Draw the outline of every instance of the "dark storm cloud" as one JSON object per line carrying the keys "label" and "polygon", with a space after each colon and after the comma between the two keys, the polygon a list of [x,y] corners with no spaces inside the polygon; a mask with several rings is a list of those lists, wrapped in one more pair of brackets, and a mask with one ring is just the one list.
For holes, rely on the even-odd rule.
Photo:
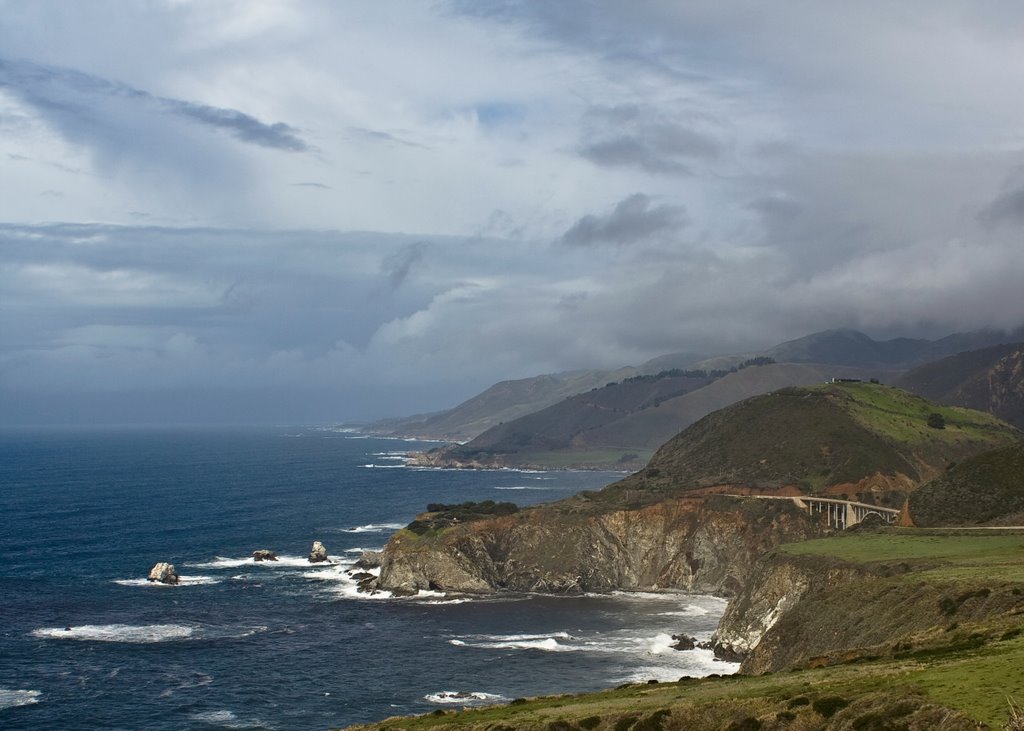
{"label": "dark storm cloud", "polygon": [[613,167],[635,167],[654,174],[683,175],[690,174],[692,161],[713,161],[722,155],[722,145],[712,137],[652,109],[629,104],[610,107],[596,107],[588,111],[584,120],[584,139],[578,150],[580,155],[598,165]]}
{"label": "dark storm cloud", "polygon": [[429,247],[429,243],[418,241],[410,244],[385,258],[381,265],[381,271],[386,277],[392,290],[397,289],[405,282],[413,268],[422,261]]}
{"label": "dark storm cloud", "polygon": [[562,243],[575,246],[588,246],[608,244],[626,245],[649,240],[678,231],[688,223],[684,207],[665,204],[652,206],[650,198],[644,194],[636,193],[619,202],[607,216],[584,215],[561,238]]}
{"label": "dark storm cloud", "polygon": [[1005,223],[1024,224],[1024,187],[1001,194],[978,214],[979,221],[988,226],[993,226]]}
{"label": "dark storm cloud", "polygon": [[23,61],[0,59],[0,88],[7,88],[63,129],[70,127],[81,129],[103,123],[95,107],[105,102],[116,101],[126,102],[145,111],[176,116],[227,132],[241,141],[265,147],[295,152],[305,152],[310,148],[299,136],[295,128],[282,122],[268,124],[239,110],[217,107],[171,98],[160,97],[124,84],[69,69],[45,66]]}

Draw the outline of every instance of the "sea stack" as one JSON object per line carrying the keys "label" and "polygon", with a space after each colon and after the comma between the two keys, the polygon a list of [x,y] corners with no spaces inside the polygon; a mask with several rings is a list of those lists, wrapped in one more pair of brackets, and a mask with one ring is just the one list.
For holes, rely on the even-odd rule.
{"label": "sea stack", "polygon": [[275,552],[267,549],[259,549],[252,552],[252,559],[257,562],[266,561],[278,561],[278,558]]}
{"label": "sea stack", "polygon": [[158,582],[170,585],[175,585],[179,583],[179,577],[173,564],[162,562],[158,562],[150,571],[148,577],[148,581],[153,582]]}
{"label": "sea stack", "polygon": [[317,540],[313,542],[310,554],[308,559],[310,563],[326,562],[328,558],[327,550],[321,541]]}

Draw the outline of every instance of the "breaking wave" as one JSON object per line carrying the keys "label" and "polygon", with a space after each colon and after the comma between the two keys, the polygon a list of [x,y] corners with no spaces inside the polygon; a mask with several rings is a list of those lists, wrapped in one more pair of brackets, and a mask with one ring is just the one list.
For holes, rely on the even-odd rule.
{"label": "breaking wave", "polygon": [[114,624],[106,625],[85,625],[34,629],[30,635],[41,639],[68,640],[144,644],[192,640],[215,639],[240,639],[268,630],[266,626],[240,628],[216,627],[204,625],[169,624],[136,625]]}
{"label": "breaking wave", "polygon": [[496,703],[508,700],[504,696],[477,691],[473,692],[454,691],[439,691],[439,692],[426,695],[423,698],[429,702],[437,704],[460,705],[478,705],[488,703]]}
{"label": "breaking wave", "polygon": [[218,710],[192,714],[189,718],[194,721],[223,728],[232,729],[270,729],[274,727],[262,721],[255,719],[244,719],[240,718],[233,712],[229,710]]}
{"label": "breaking wave", "polygon": [[394,531],[403,528],[405,524],[399,523],[382,523],[380,524],[369,524],[343,529],[340,531],[347,533],[381,533],[389,531]]}
{"label": "breaking wave", "polygon": [[113,581],[113,583],[125,586],[144,586],[162,588],[172,588],[179,586],[210,585],[219,583],[223,580],[210,576],[188,576],[180,575],[178,584],[167,584],[157,581],[150,581],[145,578],[119,579]]}
{"label": "breaking wave", "polygon": [[41,695],[41,691],[33,690],[16,690],[0,688],[0,710],[38,703]]}

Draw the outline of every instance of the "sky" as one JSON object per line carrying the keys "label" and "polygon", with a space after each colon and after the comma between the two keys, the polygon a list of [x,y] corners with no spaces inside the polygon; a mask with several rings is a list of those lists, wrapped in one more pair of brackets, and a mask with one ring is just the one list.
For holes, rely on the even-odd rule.
{"label": "sky", "polygon": [[714,354],[748,352],[827,328],[854,327],[877,337],[936,337],[953,332],[1024,325],[1024,3],[938,0],[866,1],[612,0],[509,1],[286,0],[0,0],[0,424],[337,423],[445,409],[500,380],[581,368],[613,368],[680,351]]}

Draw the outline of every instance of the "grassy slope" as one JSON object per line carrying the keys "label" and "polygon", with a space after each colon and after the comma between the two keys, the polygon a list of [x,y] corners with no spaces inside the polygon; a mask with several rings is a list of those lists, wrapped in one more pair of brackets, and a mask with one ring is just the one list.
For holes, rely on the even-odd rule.
{"label": "grassy slope", "polygon": [[954,466],[943,475],[924,486],[911,497],[910,513],[916,525],[924,526],[975,525],[996,522],[1021,524],[1024,519],[1024,441],[1011,446],[974,456]]}
{"label": "grassy slope", "polygon": [[[404,729],[453,728],[534,728],[555,731],[580,728],[614,731],[622,718],[634,717],[651,725],[635,728],[693,729],[714,728],[761,728],[746,719],[760,720],[764,728],[823,729],[827,721],[818,710],[823,699],[838,698],[851,705],[833,718],[855,728],[883,728],[881,721],[897,723],[916,718],[918,728],[939,728],[945,713],[928,707],[929,702],[951,707],[996,729],[1007,717],[1006,697],[1024,695],[1024,635],[1020,632],[1022,620],[1011,616],[962,621],[943,644],[911,648],[902,654],[884,659],[776,674],[681,681],[677,684],[633,685],[599,693],[576,696],[553,696],[497,707],[389,720],[373,728]],[[939,582],[958,592],[972,580],[1009,582],[1024,594],[1024,535],[933,535],[906,531],[875,534],[855,534],[788,545],[787,553],[860,563],[884,561],[908,561],[914,568],[887,579],[892,593],[920,581]],[[947,728],[969,728],[970,724],[956,726],[949,717]],[[899,717],[911,707],[920,715]],[[659,719],[653,716],[659,711],[668,711]]]}
{"label": "grassy slope", "polygon": [[[717,484],[744,484],[767,489],[793,483],[812,493],[829,486],[856,482],[875,475],[895,477],[910,488],[941,472],[949,462],[1016,441],[1020,433],[988,414],[936,405],[902,391],[882,385],[862,383],[787,389],[747,400],[707,416],[664,445],[653,456],[648,468],[625,482],[628,489],[682,490]],[[927,424],[929,413],[942,413],[948,426],[944,429],[931,429]]]}

